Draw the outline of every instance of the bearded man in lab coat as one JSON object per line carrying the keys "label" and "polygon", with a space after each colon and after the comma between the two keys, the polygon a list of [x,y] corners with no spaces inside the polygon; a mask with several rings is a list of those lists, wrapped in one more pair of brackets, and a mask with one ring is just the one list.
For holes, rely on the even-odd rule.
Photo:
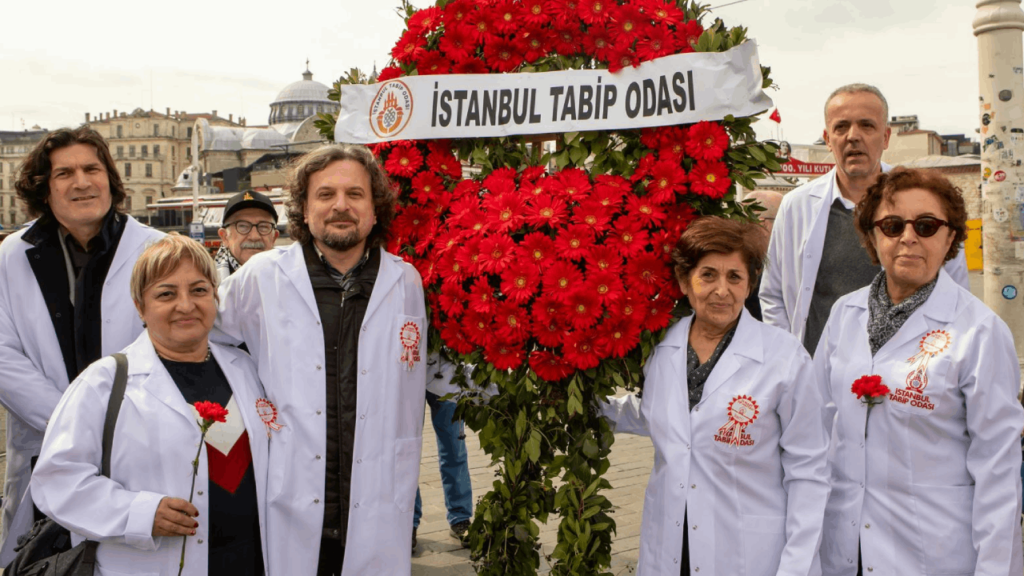
{"label": "bearded man in lab coat", "polygon": [[[814,353],[833,305],[840,297],[870,284],[881,268],[871,262],[861,244],[853,223],[853,209],[882,172],[888,172],[892,167],[881,162],[882,153],[888,147],[891,131],[888,125],[888,104],[881,92],[874,86],[858,83],[840,87],[831,94],[825,104],[825,129],[822,137],[835,158],[836,166],[829,173],[794,190],[785,196],[775,220],[768,251],[768,264],[760,289],[763,322],[785,329],[801,340],[809,353]],[[965,259],[961,250],[954,259],[946,263],[945,269],[956,283],[970,290]]]}
{"label": "bearded man in lab coat", "polygon": [[11,562],[17,537],[31,528],[34,507],[27,493],[31,469],[40,452],[46,425],[68,385],[90,364],[131,344],[144,329],[129,294],[130,276],[135,262],[148,244],[164,234],[143,225],[119,210],[127,194],[105,139],[87,125],[76,129],[60,129],[50,133],[28,154],[15,183],[16,193],[36,219],[30,226],[11,235],[0,247],[0,401],[7,410],[7,462],[2,525],[0,567]]}
{"label": "bearded man in lab coat", "polygon": [[294,244],[255,255],[221,286],[218,327],[226,341],[246,344],[256,361],[268,398],[260,409],[272,433],[268,485],[268,573],[301,576],[407,575],[411,572],[410,550],[413,512],[420,461],[426,385],[426,317],[421,278],[415,268],[381,248],[394,214],[394,195],[385,173],[365,146],[327,145],[306,155],[296,164],[289,186],[288,219]]}

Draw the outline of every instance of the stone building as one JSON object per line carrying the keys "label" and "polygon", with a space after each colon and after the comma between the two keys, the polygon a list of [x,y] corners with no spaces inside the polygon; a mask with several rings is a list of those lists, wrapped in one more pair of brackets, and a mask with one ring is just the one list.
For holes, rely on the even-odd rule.
{"label": "stone building", "polygon": [[0,225],[6,232],[23,224],[30,219],[24,208],[23,204],[17,197],[14,185],[19,171],[26,155],[49,131],[34,125],[31,130],[19,131],[0,131]]}

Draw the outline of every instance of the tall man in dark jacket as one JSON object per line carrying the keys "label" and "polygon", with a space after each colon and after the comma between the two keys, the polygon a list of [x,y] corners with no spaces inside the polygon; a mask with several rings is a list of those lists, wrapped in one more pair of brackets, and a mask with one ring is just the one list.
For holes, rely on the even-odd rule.
{"label": "tall man in dark jacket", "polygon": [[23,501],[34,459],[38,456],[47,421],[70,382],[89,364],[130,344],[144,329],[129,294],[129,280],[133,265],[147,243],[163,235],[117,210],[127,194],[105,140],[87,125],[74,130],[62,129],[50,133],[31,151],[22,166],[15,186],[19,197],[37,220],[28,228],[12,235],[0,247],[0,402],[7,410],[7,463],[1,538],[0,565],[6,565],[13,557],[15,538],[31,526],[32,503]]}

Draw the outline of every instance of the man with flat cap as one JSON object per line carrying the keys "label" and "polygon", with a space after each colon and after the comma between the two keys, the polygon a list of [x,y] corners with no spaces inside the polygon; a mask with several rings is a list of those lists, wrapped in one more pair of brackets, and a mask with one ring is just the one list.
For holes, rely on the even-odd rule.
{"label": "man with flat cap", "polygon": [[223,244],[215,257],[219,275],[219,280],[223,281],[242,266],[254,255],[271,249],[279,235],[277,227],[278,213],[272,201],[265,195],[252,190],[246,190],[230,198],[225,206],[222,227],[218,232]]}

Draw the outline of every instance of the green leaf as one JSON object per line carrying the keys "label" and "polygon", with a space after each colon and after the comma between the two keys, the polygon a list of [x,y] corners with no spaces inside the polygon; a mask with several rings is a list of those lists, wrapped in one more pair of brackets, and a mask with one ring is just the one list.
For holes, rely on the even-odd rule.
{"label": "green leaf", "polygon": [[531,433],[530,438],[527,442],[525,448],[528,458],[534,463],[538,462],[540,455],[541,435],[539,431],[533,430]]}
{"label": "green leaf", "polygon": [[751,155],[758,161],[762,163],[766,162],[767,158],[764,152],[759,148],[755,146],[752,146],[747,148]]}

